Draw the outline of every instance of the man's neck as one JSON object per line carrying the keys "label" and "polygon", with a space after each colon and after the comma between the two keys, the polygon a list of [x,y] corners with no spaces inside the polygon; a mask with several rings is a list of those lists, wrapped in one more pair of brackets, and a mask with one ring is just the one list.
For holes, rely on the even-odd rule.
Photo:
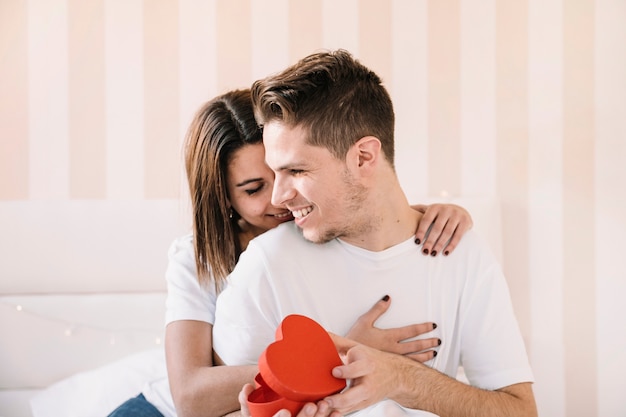
{"label": "man's neck", "polygon": [[420,219],[422,214],[411,208],[403,192],[399,187],[388,189],[378,195],[375,194],[364,211],[364,223],[371,226],[353,236],[340,237],[343,241],[370,251],[382,251],[405,241],[415,234]]}

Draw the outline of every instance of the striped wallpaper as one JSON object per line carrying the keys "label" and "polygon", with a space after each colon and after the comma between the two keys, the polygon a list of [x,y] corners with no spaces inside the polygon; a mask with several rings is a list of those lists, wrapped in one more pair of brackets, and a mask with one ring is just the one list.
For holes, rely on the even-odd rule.
{"label": "striped wallpaper", "polygon": [[318,48],[347,48],[382,76],[394,99],[397,113],[397,170],[410,200],[439,195],[498,198],[503,208],[503,262],[537,378],[535,390],[541,415],[555,417],[626,416],[623,381],[626,376],[626,277],[620,241],[626,230],[626,0],[43,0],[0,0],[0,205],[16,202],[164,200],[185,199],[179,147],[191,116],[202,101],[231,88],[249,86],[253,80],[280,69]]}

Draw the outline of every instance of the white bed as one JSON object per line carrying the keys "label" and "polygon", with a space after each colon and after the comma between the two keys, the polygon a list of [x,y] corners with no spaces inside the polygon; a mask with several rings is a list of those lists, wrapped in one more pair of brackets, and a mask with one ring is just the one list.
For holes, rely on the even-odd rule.
{"label": "white bed", "polygon": [[[163,351],[163,330],[164,292],[148,293],[8,296],[1,297],[0,329],[12,336],[1,342],[3,363],[0,381],[3,389],[0,393],[0,415],[9,417],[34,416],[88,416],[105,415],[121,402],[138,393],[145,381],[165,375]],[[36,407],[31,414],[28,402],[31,398]]]}
{"label": "white bed", "polygon": [[[0,205],[0,255],[0,359],[0,417],[75,417],[105,416],[123,401],[137,394],[147,380],[165,376],[163,348],[166,252],[171,241],[188,230],[188,217],[180,202],[168,200],[149,202],[27,202],[4,203]],[[469,209],[474,219],[476,230],[488,240],[497,256],[501,258],[500,210],[496,199],[449,199]]]}

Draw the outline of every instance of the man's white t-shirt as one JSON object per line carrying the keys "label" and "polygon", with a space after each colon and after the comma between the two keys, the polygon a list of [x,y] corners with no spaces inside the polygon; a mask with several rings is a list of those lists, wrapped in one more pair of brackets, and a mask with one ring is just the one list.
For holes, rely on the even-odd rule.
{"label": "man's white t-shirt", "polygon": [[[175,240],[170,246],[168,254],[168,266],[166,271],[167,291],[165,324],[180,320],[192,320],[206,322],[210,324],[214,323],[216,300],[218,294],[213,281],[201,286],[198,279],[192,233]],[[147,383],[142,391],[147,400],[153,405],[166,417],[176,417],[176,413],[168,382],[167,374],[161,378]]]}
{"label": "man's white t-shirt", "polygon": [[[434,331],[421,337],[437,337],[443,340],[437,355],[428,365],[454,378],[461,364],[471,385],[486,389],[496,389],[517,383],[534,381],[511,302],[506,281],[494,256],[481,239],[472,231],[468,232],[454,251],[447,257],[424,256],[411,238],[384,251],[372,252],[346,243],[337,239],[322,245],[306,241],[295,224],[290,222],[269,231],[253,240],[241,257],[218,300],[213,333],[214,350],[229,365],[255,364],[263,350],[274,340],[275,331],[283,318],[290,314],[301,314],[316,320],[328,331],[344,336],[360,315],[372,308],[376,301],[386,295],[391,297],[391,307],[376,323],[377,327],[388,328],[431,321],[438,325]],[[388,413],[413,414],[414,410],[406,410],[389,400],[362,411],[357,415],[384,415]]]}

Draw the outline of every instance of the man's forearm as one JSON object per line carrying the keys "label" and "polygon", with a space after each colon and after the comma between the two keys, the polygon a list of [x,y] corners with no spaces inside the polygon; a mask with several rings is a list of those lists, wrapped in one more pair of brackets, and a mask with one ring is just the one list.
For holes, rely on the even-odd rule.
{"label": "man's forearm", "polygon": [[390,398],[408,408],[425,410],[443,417],[499,417],[504,415],[514,417],[536,417],[537,413],[531,383],[516,384],[494,391],[480,389],[460,382],[422,364],[406,362],[400,365],[398,383],[398,390]]}

